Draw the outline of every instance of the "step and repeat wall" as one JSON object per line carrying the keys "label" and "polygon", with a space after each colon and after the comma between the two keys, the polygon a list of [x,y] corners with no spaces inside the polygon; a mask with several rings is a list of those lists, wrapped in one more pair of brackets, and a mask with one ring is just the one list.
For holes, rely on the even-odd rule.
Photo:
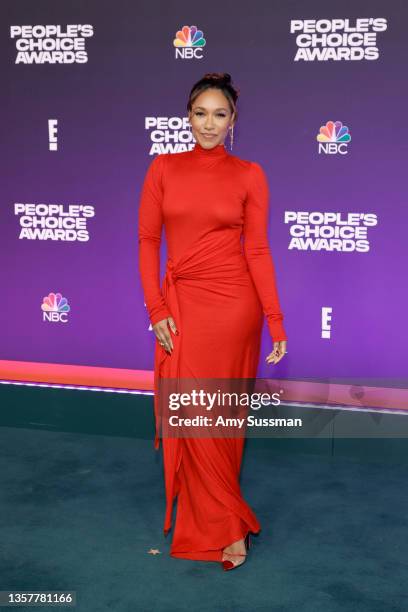
{"label": "step and repeat wall", "polygon": [[[263,357],[273,349],[265,324],[258,377],[347,377],[386,380],[405,376],[407,357],[406,311],[407,145],[407,87],[406,72],[408,3],[399,2],[256,1],[249,3],[208,0],[204,3],[126,0],[48,1],[2,2],[1,60],[2,72],[2,175],[1,222],[2,293],[0,358],[12,380],[13,364],[55,364],[72,366],[70,382],[87,385],[87,367],[149,373],[153,367],[154,334],[149,324],[138,271],[138,204],[145,171],[155,155],[166,152],[177,153],[194,147],[187,125],[186,103],[191,86],[208,71],[229,72],[240,91],[239,116],[230,153],[260,163],[268,176],[270,191],[270,243],[288,339],[288,355],[276,366],[265,365]],[[161,248],[162,265],[166,257],[164,241]]]}

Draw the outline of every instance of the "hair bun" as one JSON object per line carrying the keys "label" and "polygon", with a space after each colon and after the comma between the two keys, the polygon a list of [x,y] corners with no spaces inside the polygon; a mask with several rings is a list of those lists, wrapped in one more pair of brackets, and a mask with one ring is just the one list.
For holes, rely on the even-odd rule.
{"label": "hair bun", "polygon": [[215,81],[221,84],[225,84],[227,85],[231,84],[231,75],[228,73],[220,73],[215,72],[211,73],[206,73],[203,78],[213,81]]}

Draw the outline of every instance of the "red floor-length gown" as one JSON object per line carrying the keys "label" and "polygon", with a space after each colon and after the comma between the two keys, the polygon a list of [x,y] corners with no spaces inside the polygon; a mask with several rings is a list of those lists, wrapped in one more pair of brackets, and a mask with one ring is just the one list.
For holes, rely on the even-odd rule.
{"label": "red floor-length gown", "polygon": [[[223,143],[206,150],[197,142],[192,150],[175,154],[159,154],[150,164],[142,188],[139,211],[139,266],[147,309],[152,324],[172,315],[180,335],[171,334],[174,348],[170,355],[155,339],[155,405],[156,425],[155,448],[159,447],[157,391],[160,378],[256,378],[264,313],[266,317],[271,337],[274,341],[287,340],[276,287],[274,267],[267,236],[269,195],[267,179],[261,166],[228,153]],[[260,523],[242,496],[239,483],[244,438],[162,438],[166,501],[164,533],[171,529],[173,501],[177,496],[177,510],[170,555],[197,560],[220,561],[223,548],[245,536],[248,531],[255,533],[260,532]],[[168,257],[165,277],[160,288],[160,242],[164,223]]]}

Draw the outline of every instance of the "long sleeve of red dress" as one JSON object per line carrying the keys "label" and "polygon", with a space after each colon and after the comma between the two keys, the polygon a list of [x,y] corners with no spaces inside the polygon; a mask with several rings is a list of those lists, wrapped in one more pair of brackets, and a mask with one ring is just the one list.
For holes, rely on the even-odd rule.
{"label": "long sleeve of red dress", "polygon": [[171,316],[160,289],[160,247],[163,222],[162,207],[163,193],[162,176],[163,156],[157,156],[149,165],[142,188],[139,211],[139,269],[147,310],[151,323],[154,324],[163,319]]}
{"label": "long sleeve of red dress", "polygon": [[255,162],[250,163],[247,197],[245,204],[245,213],[243,230],[244,246],[244,252],[252,278],[261,302],[271,336],[274,341],[288,340],[283,325],[283,316],[276,287],[275,270],[269,244],[268,237],[269,190],[267,178],[261,166]]}

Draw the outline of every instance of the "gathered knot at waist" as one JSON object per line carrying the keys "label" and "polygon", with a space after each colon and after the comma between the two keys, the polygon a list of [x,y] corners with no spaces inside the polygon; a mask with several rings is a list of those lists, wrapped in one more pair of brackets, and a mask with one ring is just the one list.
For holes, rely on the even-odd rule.
{"label": "gathered knot at waist", "polygon": [[208,256],[204,257],[198,252],[195,257],[183,259],[175,263],[170,257],[167,261],[166,268],[166,276],[169,283],[173,284],[180,280],[214,280],[227,281],[241,276],[248,271],[248,265],[244,255],[241,251],[236,249],[228,253],[224,252],[216,252]]}

